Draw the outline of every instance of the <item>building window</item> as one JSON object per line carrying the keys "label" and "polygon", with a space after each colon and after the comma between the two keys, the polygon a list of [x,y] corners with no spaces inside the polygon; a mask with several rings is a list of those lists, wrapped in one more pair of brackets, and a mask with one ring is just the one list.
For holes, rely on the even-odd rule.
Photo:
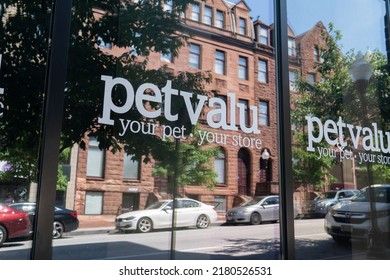
{"label": "building window", "polygon": [[207,6],[205,6],[204,11],[203,21],[205,24],[212,25],[212,15],[213,11],[211,7]]}
{"label": "building window", "polygon": [[189,62],[189,66],[192,68],[200,69],[200,46],[195,44],[190,44],[190,49]]}
{"label": "building window", "polygon": [[218,153],[218,154],[214,161],[214,169],[217,175],[217,183],[221,184],[225,184],[226,180],[226,154],[224,148],[220,147]]}
{"label": "building window", "polygon": [[88,148],[87,163],[87,174],[85,174],[89,177],[98,177],[102,178],[103,177],[104,167],[104,151],[99,148],[99,143],[96,138],[97,137],[90,137],[89,142]]}
{"label": "building window", "polygon": [[240,17],[239,20],[239,34],[243,35],[247,35],[246,23],[246,19]]}
{"label": "building window", "polygon": [[238,77],[243,80],[248,80],[248,58],[240,56],[239,57],[238,73]]}
{"label": "building window", "polygon": [[269,37],[268,28],[262,27],[260,25],[259,30],[259,43],[266,45],[270,44],[269,43]]}
{"label": "building window", "polygon": [[267,61],[261,60],[259,60],[258,63],[258,81],[260,82],[267,83],[268,81],[268,68]]}
{"label": "building window", "polygon": [[290,37],[288,39],[288,55],[290,56],[294,56],[295,58],[296,54],[296,42],[294,38]]}
{"label": "building window", "polygon": [[214,203],[216,212],[219,213],[225,213],[227,209],[226,201],[226,197],[224,196],[215,196],[214,199]]}
{"label": "building window", "polygon": [[173,61],[173,56],[171,52],[169,52],[165,54],[161,53],[160,52],[160,57],[161,61],[167,62],[168,63],[172,63]]}
{"label": "building window", "polygon": [[124,157],[124,163],[123,165],[124,171],[123,175],[124,179],[132,179],[139,180],[139,174],[140,166],[139,161],[133,158],[133,155],[129,155],[125,154]]}
{"label": "building window", "polygon": [[191,19],[195,21],[200,21],[200,5],[196,3],[193,3],[191,6]]}
{"label": "building window", "polygon": [[215,26],[219,28],[224,28],[224,13],[221,11],[217,10],[216,13]]}
{"label": "building window", "polygon": [[260,100],[259,105],[259,123],[260,125],[269,126],[269,103],[268,101],[264,101]]}
{"label": "building window", "polygon": [[215,62],[214,69],[215,73],[224,75],[226,74],[225,69],[226,69],[225,64],[226,59],[225,54],[225,52],[217,50],[215,53]]}
{"label": "building window", "polygon": [[99,215],[103,214],[103,192],[88,191],[86,192],[85,209],[85,215]]}
{"label": "building window", "polygon": [[240,99],[238,101],[239,104],[238,105],[239,109],[238,116],[240,120],[240,124],[241,122],[242,115],[240,113],[243,109],[244,111],[244,116],[243,114],[244,120],[244,122],[246,126],[249,126],[250,124],[250,117],[249,104],[248,100]]}
{"label": "building window", "polygon": [[296,71],[289,71],[289,87],[291,91],[295,91],[295,88],[296,82],[298,78],[298,72]]}
{"label": "building window", "polygon": [[[215,114],[213,117],[213,121],[217,123],[221,122],[222,118],[222,113],[218,113],[220,114]],[[227,97],[222,95],[220,95],[215,97],[219,98],[224,104],[227,104]],[[214,103],[213,108],[217,109],[221,109],[222,107],[221,103]]]}
{"label": "building window", "polygon": [[316,75],[312,73],[308,73],[310,74],[307,74],[307,82],[312,85],[314,85],[316,81]]}
{"label": "building window", "polygon": [[313,51],[314,51],[314,61],[318,62],[322,62],[321,61],[320,51],[318,47],[316,46]]}
{"label": "building window", "polygon": [[164,3],[164,10],[165,12],[169,12],[169,13],[173,11],[173,4],[172,0],[165,0]]}

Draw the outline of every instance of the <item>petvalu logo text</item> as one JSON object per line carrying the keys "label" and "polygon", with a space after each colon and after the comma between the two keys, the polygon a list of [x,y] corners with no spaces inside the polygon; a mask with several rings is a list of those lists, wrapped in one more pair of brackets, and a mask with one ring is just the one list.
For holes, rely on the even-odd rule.
{"label": "petvalu logo text", "polygon": [[[205,120],[208,126],[215,129],[221,129],[225,131],[238,131],[240,130],[246,134],[260,134],[258,122],[258,106],[247,106],[237,101],[235,93],[227,93],[227,97],[226,101],[221,98],[194,94],[183,90],[175,89],[172,85],[172,80],[167,80],[165,86],[160,89],[157,85],[150,83],[143,83],[136,90],[127,79],[119,77],[114,78],[111,76],[102,75],[100,80],[104,81],[104,96],[102,117],[98,118],[99,124],[114,125],[115,120],[111,117],[111,113],[124,114],[134,108],[145,118],[151,120],[162,116],[169,121],[174,122],[181,118],[177,113],[173,113],[172,106],[172,102],[173,98],[182,98],[189,121],[192,125],[196,125],[206,104],[211,109],[206,112]],[[187,134],[185,126],[179,127],[172,127],[168,125],[159,126],[159,124],[119,118],[120,126],[122,130],[118,135],[123,136],[128,131],[135,133],[142,133],[146,135],[155,135],[158,128],[162,129],[162,139],[165,140],[170,137],[185,139]],[[231,135],[220,133],[202,131],[198,131],[200,140],[199,145],[208,142],[213,142],[219,144],[230,144],[236,146],[260,149],[263,142],[258,138],[239,135]],[[121,86],[125,89],[126,99],[120,106],[116,105],[113,99],[113,91],[116,86]],[[246,121],[247,110],[249,110],[252,122],[248,124]],[[153,109],[147,104],[151,102],[161,105]]]}
{"label": "petvalu logo text", "polygon": [[[390,157],[384,154],[390,154],[390,132],[380,130],[375,122],[371,123],[370,126],[364,127],[357,125],[345,123],[341,116],[338,121],[330,120],[329,119],[324,122],[319,118],[315,116],[306,116],[308,136],[308,142],[307,151],[313,152],[317,151],[320,157],[327,156],[336,157],[337,152],[340,153],[341,159],[345,158],[350,159],[354,158],[361,162],[368,162],[375,163],[390,164]],[[325,141],[331,148],[318,147],[313,146],[322,142]]]}

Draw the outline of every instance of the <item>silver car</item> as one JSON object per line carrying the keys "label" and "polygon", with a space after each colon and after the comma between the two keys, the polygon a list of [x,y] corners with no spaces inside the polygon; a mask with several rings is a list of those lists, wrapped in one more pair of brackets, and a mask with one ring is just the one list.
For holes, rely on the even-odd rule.
{"label": "silver car", "polygon": [[339,190],[337,191],[329,191],[321,193],[318,197],[315,198],[315,207],[313,210],[312,214],[316,214],[322,216],[323,218],[327,214],[331,207],[340,202],[342,202],[350,199],[355,195],[359,193],[359,190]]}
{"label": "silver car", "polygon": [[226,218],[226,223],[249,223],[253,225],[257,225],[265,221],[272,221],[277,222],[279,219],[279,197],[276,195],[272,195],[270,196],[265,196],[255,197],[251,200],[242,204],[240,207],[233,208],[227,211]]}

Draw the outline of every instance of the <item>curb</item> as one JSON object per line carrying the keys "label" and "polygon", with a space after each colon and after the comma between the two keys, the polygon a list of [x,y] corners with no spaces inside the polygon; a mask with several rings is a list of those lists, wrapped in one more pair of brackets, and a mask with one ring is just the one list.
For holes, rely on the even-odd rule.
{"label": "curb", "polygon": [[80,228],[74,231],[70,232],[64,233],[64,236],[73,236],[88,235],[97,234],[101,234],[108,233],[106,234],[112,233],[116,231],[114,227],[108,227],[110,228],[104,227],[100,228]]}
{"label": "curb", "polygon": [[[87,235],[100,234],[112,234],[117,232],[118,231],[114,228],[116,227],[99,227],[97,228],[80,228],[74,231],[70,232],[64,233],[64,237]],[[218,222],[211,225],[215,226],[220,226],[225,224],[225,221],[218,221]]]}

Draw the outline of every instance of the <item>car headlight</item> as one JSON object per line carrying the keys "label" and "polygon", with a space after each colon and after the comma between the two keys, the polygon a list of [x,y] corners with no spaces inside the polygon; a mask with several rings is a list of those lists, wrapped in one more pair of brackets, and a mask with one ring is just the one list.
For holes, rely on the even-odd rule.
{"label": "car headlight", "polygon": [[137,217],[131,216],[129,217],[121,219],[124,221],[130,221],[135,219]]}
{"label": "car headlight", "polygon": [[239,214],[245,214],[249,212],[247,209],[241,209],[243,210],[239,210],[238,213]]}

